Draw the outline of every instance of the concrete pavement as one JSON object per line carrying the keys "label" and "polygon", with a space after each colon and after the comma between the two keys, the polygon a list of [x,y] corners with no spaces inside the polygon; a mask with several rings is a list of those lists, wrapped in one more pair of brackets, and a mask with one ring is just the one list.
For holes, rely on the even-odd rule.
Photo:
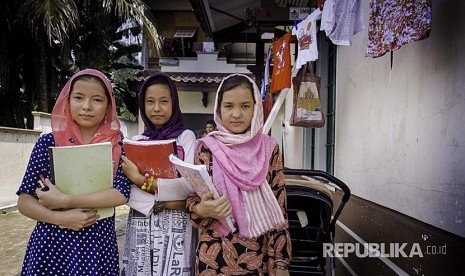
{"label": "concrete pavement", "polygon": [[[15,276],[20,275],[21,267],[29,237],[35,225],[35,221],[24,216],[16,210],[5,212],[0,213],[0,276]],[[120,265],[121,263],[121,254],[123,246],[125,231],[127,216],[130,208],[125,205],[116,208],[116,231],[120,255]]]}

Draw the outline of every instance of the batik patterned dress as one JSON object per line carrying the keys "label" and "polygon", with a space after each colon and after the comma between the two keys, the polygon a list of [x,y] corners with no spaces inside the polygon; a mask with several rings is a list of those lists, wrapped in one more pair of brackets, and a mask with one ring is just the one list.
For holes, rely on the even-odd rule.
{"label": "batik patterned dress", "polygon": [[[193,194],[189,197],[187,202],[188,212],[188,217],[194,227],[201,229],[200,240],[196,256],[195,264],[196,275],[270,275],[275,275],[274,265],[276,260],[280,260],[289,263],[291,259],[291,241],[288,230],[286,207],[286,192],[284,186],[284,179],[283,168],[278,146],[275,146],[270,162],[269,171],[267,176],[267,180],[270,184],[273,192],[277,199],[287,223],[279,228],[266,233],[256,238],[251,239],[240,236],[238,232],[231,233],[224,237],[215,230],[213,226],[216,220],[211,218],[203,219],[196,215],[193,211],[194,206],[200,202],[200,198]],[[196,155],[195,164],[205,164],[210,175],[212,175],[212,154],[205,144],[201,144]]]}
{"label": "batik patterned dress", "polygon": [[[94,275],[119,275],[119,260],[115,229],[115,216],[96,221],[92,226],[77,231],[61,228],[57,225],[38,221],[31,235],[27,248],[22,268],[22,275],[62,275],[71,276]],[[26,193],[36,197],[35,191],[39,186],[38,182],[39,174],[43,174],[47,179],[51,177],[48,148],[55,145],[53,134],[49,133],[40,137],[36,143],[31,155],[24,178],[17,194]],[[129,199],[130,187],[130,181],[124,176],[120,163],[112,186]]]}

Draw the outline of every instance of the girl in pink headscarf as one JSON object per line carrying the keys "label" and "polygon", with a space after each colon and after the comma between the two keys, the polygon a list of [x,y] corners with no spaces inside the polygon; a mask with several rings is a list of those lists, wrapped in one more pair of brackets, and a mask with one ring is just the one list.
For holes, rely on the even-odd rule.
{"label": "girl in pink headscarf", "polygon": [[[29,241],[22,268],[22,275],[119,275],[119,262],[115,228],[115,216],[98,220],[96,208],[111,207],[125,204],[129,198],[130,182],[123,173],[120,160],[121,150],[119,143],[122,137],[111,83],[101,72],[87,68],[77,73],[70,79],[62,90],[54,107],[51,118],[52,132],[41,136],[36,143],[19,190],[18,209],[23,215],[38,221]],[[113,188],[103,191],[84,195],[72,196],[63,193],[48,179],[51,175],[48,147],[90,144],[100,142],[111,142],[113,151],[113,161],[114,173]],[[49,188],[49,191],[42,191],[38,182],[40,173],[46,177],[45,181]]]}
{"label": "girl in pink headscarf", "polygon": [[[210,133],[205,138],[201,139],[197,150],[195,162],[206,166],[221,197],[213,199],[212,194],[206,193],[200,198],[194,194],[190,196],[187,203],[189,218],[193,226],[201,229],[200,240],[196,257],[196,274],[203,273],[209,275],[289,275],[287,267],[291,259],[291,242],[288,230],[286,203],[286,193],[284,187],[284,177],[279,149],[274,139],[262,133],[263,121],[263,109],[258,88],[252,79],[244,75],[235,74],[225,78],[218,89],[214,117],[218,130]],[[230,215],[234,218],[237,230],[231,234],[218,220]]]}

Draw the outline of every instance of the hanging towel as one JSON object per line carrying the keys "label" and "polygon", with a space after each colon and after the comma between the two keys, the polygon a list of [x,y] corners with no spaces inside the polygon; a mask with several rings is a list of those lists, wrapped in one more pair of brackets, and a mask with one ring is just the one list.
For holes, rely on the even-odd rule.
{"label": "hanging towel", "polygon": [[273,69],[270,90],[271,93],[275,93],[280,91],[285,88],[291,88],[291,69],[290,46],[290,41],[291,35],[288,33],[273,43]]}
{"label": "hanging towel", "polygon": [[361,8],[361,4],[360,0],[334,0],[333,5],[333,9],[335,20],[333,28],[328,37],[335,45],[341,45],[350,46],[352,36],[361,31],[365,28],[364,23],[363,13]]}
{"label": "hanging towel", "polygon": [[320,30],[325,31],[327,38],[330,35],[336,23],[334,11],[334,0],[327,0],[324,2],[324,6],[322,12],[321,19]]}

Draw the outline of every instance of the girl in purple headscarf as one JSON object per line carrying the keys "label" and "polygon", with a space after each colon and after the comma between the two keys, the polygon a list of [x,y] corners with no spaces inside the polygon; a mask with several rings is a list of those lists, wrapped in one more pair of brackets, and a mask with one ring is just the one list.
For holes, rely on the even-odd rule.
{"label": "girl in purple headscarf", "polygon": [[[144,181],[144,176],[140,174],[135,164],[123,156],[123,170],[127,176],[135,185],[132,185],[130,199],[128,204],[131,208],[128,218],[126,236],[123,255],[123,267],[121,275],[192,275],[193,253],[196,247],[197,235],[191,225],[187,220],[185,212],[186,198],[193,191],[183,178],[171,179],[155,179],[153,183],[154,195],[140,189]],[[196,141],[195,134],[190,130],[184,129],[177,90],[172,80],[166,75],[159,73],[148,78],[143,85],[139,94],[139,109],[145,128],[143,133],[132,138],[134,140],[158,140],[175,139],[178,146],[178,155],[183,156],[186,162],[193,164]]]}

